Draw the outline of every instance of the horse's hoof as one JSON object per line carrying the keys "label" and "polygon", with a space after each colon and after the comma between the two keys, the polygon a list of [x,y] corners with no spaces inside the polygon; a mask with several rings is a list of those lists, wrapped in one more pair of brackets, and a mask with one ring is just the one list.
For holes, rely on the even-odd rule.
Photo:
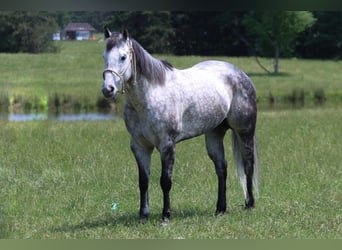
{"label": "horse's hoof", "polygon": [[253,209],[255,207],[253,206],[246,206],[243,208],[247,211],[249,211]]}
{"label": "horse's hoof", "polygon": [[141,225],[142,224],[146,224],[148,221],[148,217],[141,217],[140,220]]}
{"label": "horse's hoof", "polygon": [[245,210],[252,210],[250,209],[254,208],[254,200],[249,200],[251,201],[245,202]]}
{"label": "horse's hoof", "polygon": [[222,211],[217,210],[215,213],[215,216],[220,216],[225,214],[226,210],[222,210]]}
{"label": "horse's hoof", "polygon": [[161,224],[160,222],[160,226],[165,227],[169,225],[170,219],[168,218],[163,218]]}
{"label": "horse's hoof", "polygon": [[248,210],[252,210],[254,208],[254,204],[250,205],[252,204],[245,204],[244,209],[250,211]]}

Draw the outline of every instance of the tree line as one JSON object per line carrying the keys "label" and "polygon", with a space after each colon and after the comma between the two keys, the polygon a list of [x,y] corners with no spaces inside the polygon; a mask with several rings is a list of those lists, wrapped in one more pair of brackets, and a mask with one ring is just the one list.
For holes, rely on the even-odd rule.
{"label": "tree line", "polygon": [[0,52],[27,52],[31,53],[52,52],[58,51],[56,44],[51,41],[52,33],[64,28],[70,22],[88,22],[101,33],[105,25],[112,30],[128,29],[131,35],[143,45],[150,53],[166,53],[178,55],[215,55],[238,56],[289,57],[333,59],[342,59],[342,12],[316,11],[311,12],[307,11],[217,11],[211,12],[151,11],[80,12],[70,11],[40,12],[16,11],[0,11]]}

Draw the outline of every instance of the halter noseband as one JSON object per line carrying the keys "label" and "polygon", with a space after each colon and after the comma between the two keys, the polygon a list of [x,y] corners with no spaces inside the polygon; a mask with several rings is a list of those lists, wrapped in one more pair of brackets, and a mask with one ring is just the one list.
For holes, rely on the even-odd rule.
{"label": "halter noseband", "polygon": [[127,70],[130,65],[134,67],[134,72],[132,72],[134,76],[134,84],[136,81],[136,64],[135,55],[132,44],[131,40],[128,40],[129,44],[130,60],[125,62],[127,63],[125,65],[118,73],[116,70],[109,68],[105,68],[103,72],[103,79],[105,79],[105,73],[108,72],[112,73],[114,75],[118,76],[122,82],[122,84],[121,93],[124,94],[125,92],[124,87],[124,83],[125,83],[123,75]]}

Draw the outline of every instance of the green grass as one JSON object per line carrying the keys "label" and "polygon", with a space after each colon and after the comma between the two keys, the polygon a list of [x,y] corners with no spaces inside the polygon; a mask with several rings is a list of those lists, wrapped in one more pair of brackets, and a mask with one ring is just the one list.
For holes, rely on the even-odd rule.
{"label": "green grass", "polygon": [[[82,98],[96,99],[101,93],[103,62],[102,55],[104,48],[103,42],[97,41],[84,41],[78,42],[60,41],[61,52],[56,54],[10,54],[0,53],[0,66],[1,70],[0,91],[10,96],[17,95],[23,95],[27,98],[40,97],[46,97],[56,92]],[[328,99],[337,99],[340,103],[342,99],[341,80],[342,61],[305,60],[293,58],[293,59],[280,59],[280,75],[268,75],[258,66],[254,58],[244,57],[214,57],[186,56],[154,55],[158,58],[166,59],[178,68],[185,68],[204,60],[213,59],[228,61],[236,65],[248,74],[256,85],[258,98],[265,101],[271,92],[273,95],[282,97],[291,94],[294,89],[304,89],[306,96],[312,96],[314,91],[318,89],[323,89]],[[261,58],[262,63],[272,69],[272,59]]]}
{"label": "green grass", "polygon": [[[203,136],[178,144],[173,180],[174,184],[171,194],[173,213],[173,219],[168,227],[159,227],[162,207],[162,194],[159,186],[160,166],[158,153],[153,154],[150,191],[151,219],[146,225],[140,224],[138,218],[139,198],[137,168],[129,147],[129,136],[122,120],[114,121],[61,122],[51,121],[11,122],[0,119],[0,238],[192,238],[341,238],[342,232],[341,131],[342,109],[340,105],[341,83],[341,61],[282,59],[280,63],[281,74],[277,76],[265,75],[252,58],[207,57],[191,56],[181,57],[160,55],[178,68],[184,68],[206,59],[226,60],[236,65],[249,74],[255,83],[259,99],[267,98],[270,91],[273,95],[284,96],[299,88],[309,93],[322,87],[328,98],[338,98],[335,105],[323,108],[274,111],[260,111],[258,115],[258,128],[261,185],[260,196],[254,210],[248,212],[243,210],[243,194],[233,165],[229,135],[225,141],[229,167],[228,190],[228,211],[224,216],[214,217],[217,184],[214,167],[206,155]],[[45,97],[56,92],[83,99],[98,98],[101,94],[103,62],[102,58],[103,42],[60,42],[61,53],[36,55],[26,54],[0,54],[0,97],[17,95],[24,98]],[[110,207],[112,202],[119,202],[118,210],[113,214]],[[261,59],[264,64],[271,66],[271,59]]]}
{"label": "green grass", "polygon": [[[114,121],[64,122],[43,121],[29,122],[0,122],[0,237],[7,238],[190,238],[341,238],[342,232],[341,132],[342,109],[337,107],[325,109],[310,109],[286,111],[261,111],[258,117],[258,129],[261,187],[255,210],[243,211],[243,194],[237,179],[235,168],[232,163],[232,157],[229,135],[225,141],[229,167],[228,190],[228,211],[224,216],[214,217],[217,184],[214,168],[205,152],[204,138],[200,137],[178,144],[173,178],[174,184],[171,194],[173,213],[173,219],[167,227],[160,227],[162,196],[159,184],[160,167],[158,153],[153,155],[150,189],[151,219],[146,225],[140,224],[138,218],[138,208],[139,204],[137,170],[134,159],[129,149],[129,137],[122,120]],[[112,202],[120,202],[117,211],[113,214],[110,207]]]}
{"label": "green grass", "polygon": [[2,76],[0,83],[2,91],[11,95],[26,95],[30,97],[35,96],[47,96],[55,92],[69,94],[79,97],[93,97],[101,94],[100,90],[102,83],[102,79],[103,61],[102,57],[103,43],[85,41],[76,43],[74,42],[60,42],[61,53],[53,54],[26,54],[22,53],[18,54],[0,54],[0,67],[2,70]]}

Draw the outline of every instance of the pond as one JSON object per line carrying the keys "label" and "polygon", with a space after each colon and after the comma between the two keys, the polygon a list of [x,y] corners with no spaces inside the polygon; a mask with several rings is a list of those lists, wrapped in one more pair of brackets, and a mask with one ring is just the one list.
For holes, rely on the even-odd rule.
{"label": "pond", "polygon": [[119,118],[119,116],[111,114],[112,113],[107,114],[103,113],[89,113],[67,114],[61,114],[53,115],[45,113],[29,113],[27,114],[11,114],[3,115],[5,114],[0,115],[0,120],[6,120],[15,122],[34,121],[42,120],[63,121],[86,121],[107,120],[115,120]]}
{"label": "pond", "polygon": [[113,120],[118,119],[118,104],[107,99],[102,96],[92,99],[72,96],[65,94],[61,94],[55,93],[48,96],[36,97],[27,97],[20,95],[15,95],[11,96],[6,94],[0,93],[0,120],[15,121],[56,120],[54,121],[72,121],[95,120]]}
{"label": "pond", "polygon": [[[68,121],[103,120],[115,120],[120,118],[123,112],[124,102],[115,103],[107,99],[102,96],[92,99],[77,97],[61,93],[53,93],[46,97],[36,97],[26,98],[25,96],[17,95],[12,96],[6,95],[0,93],[0,120],[14,121],[15,122],[41,120]],[[328,98],[323,89],[317,89],[310,93],[301,89],[296,88],[289,92],[278,96],[274,95],[270,92],[268,96],[258,97],[258,110],[272,110],[295,109],[319,107],[331,105],[341,105],[342,95],[337,94]]]}

